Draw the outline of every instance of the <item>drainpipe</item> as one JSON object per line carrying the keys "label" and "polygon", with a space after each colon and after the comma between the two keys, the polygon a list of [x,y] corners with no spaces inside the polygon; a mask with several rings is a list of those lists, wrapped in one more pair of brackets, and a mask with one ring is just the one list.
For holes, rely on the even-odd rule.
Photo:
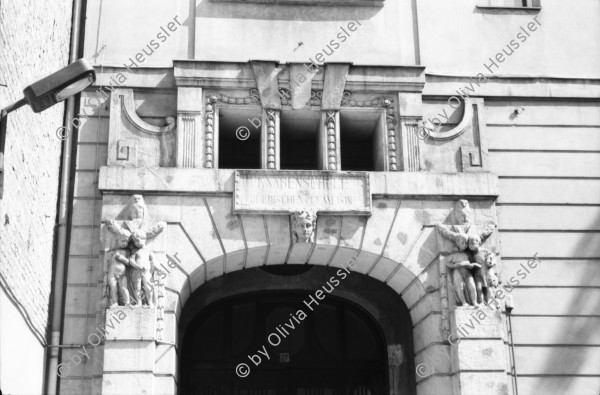
{"label": "drainpipe", "polygon": [[[75,115],[75,106],[79,99],[72,97],[67,99],[64,123],[67,132],[63,141],[61,167],[59,200],[56,226],[57,232],[57,240],[53,274],[54,273],[50,311],[50,340],[47,352],[46,375],[44,394],[53,395],[58,393],[57,369],[62,331],[66,273],[66,267],[68,256],[68,242],[70,211],[71,204],[70,193],[72,188],[71,175],[73,152],[73,142],[72,121]],[[82,12],[82,0],[73,0],[72,22],[69,64],[79,59]]]}
{"label": "drainpipe", "polygon": [[516,366],[515,359],[514,346],[512,326],[511,316],[514,305],[512,295],[507,295],[506,299],[505,308],[506,313],[508,320],[508,337],[510,349],[511,365],[511,372],[513,387],[513,394],[518,395],[518,383]]}

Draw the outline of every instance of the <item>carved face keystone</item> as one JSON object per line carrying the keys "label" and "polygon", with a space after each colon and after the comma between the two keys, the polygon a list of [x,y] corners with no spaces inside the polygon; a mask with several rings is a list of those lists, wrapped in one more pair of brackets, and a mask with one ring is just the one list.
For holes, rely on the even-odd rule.
{"label": "carved face keystone", "polygon": [[292,229],[297,243],[312,243],[314,236],[314,230],[316,223],[316,216],[313,212],[303,211],[294,213],[292,217]]}
{"label": "carved face keystone", "polygon": [[298,242],[311,242],[311,237],[313,233],[313,225],[311,220],[304,218],[296,222],[296,233],[298,238]]}

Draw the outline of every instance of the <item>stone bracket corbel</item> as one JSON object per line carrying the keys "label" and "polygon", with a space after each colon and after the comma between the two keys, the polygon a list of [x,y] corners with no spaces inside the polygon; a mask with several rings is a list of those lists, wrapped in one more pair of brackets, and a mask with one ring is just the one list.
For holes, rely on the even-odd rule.
{"label": "stone bracket corbel", "polygon": [[312,68],[313,64],[309,65],[292,63],[293,64],[289,64],[289,81],[292,110],[309,108],[311,104],[311,100],[313,97],[312,84],[313,86],[313,80],[319,71],[318,65],[315,69]]}
{"label": "stone bracket corbel", "polygon": [[339,111],[341,107],[341,103],[344,95],[345,88],[350,66],[350,64],[327,64],[325,70],[324,85],[322,97],[322,108],[324,111],[331,110]]}
{"label": "stone bracket corbel", "polygon": [[276,62],[270,61],[251,61],[252,68],[261,103],[262,103],[263,109],[270,109],[281,110],[281,99],[279,92],[278,76],[282,69],[277,66]]}

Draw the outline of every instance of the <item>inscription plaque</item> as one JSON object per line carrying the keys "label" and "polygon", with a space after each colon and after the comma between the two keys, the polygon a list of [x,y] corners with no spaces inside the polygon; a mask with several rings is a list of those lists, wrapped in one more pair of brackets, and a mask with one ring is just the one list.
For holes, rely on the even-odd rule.
{"label": "inscription plaque", "polygon": [[239,170],[235,172],[234,213],[276,213],[289,214],[298,210],[311,210],[323,214],[339,214],[370,215],[372,211],[369,178],[368,173],[360,172],[297,171]]}

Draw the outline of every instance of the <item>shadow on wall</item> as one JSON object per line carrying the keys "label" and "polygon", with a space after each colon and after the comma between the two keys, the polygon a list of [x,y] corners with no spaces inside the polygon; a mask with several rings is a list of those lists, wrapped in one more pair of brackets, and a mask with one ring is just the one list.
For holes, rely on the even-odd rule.
{"label": "shadow on wall", "polygon": [[[576,339],[577,346],[569,346],[571,352],[565,353],[565,347],[551,347],[548,358],[540,371],[551,372],[551,376],[537,378],[531,388],[537,393],[550,395],[575,394],[573,390],[577,382],[583,380],[589,380],[587,385],[577,385],[577,389],[585,388],[591,392],[585,392],[594,395],[600,391],[597,375],[600,371],[600,361],[595,361],[595,377],[584,371],[594,367],[586,366],[586,360],[593,361],[585,350],[597,350],[598,344],[594,345],[591,340],[597,336],[598,330],[595,318],[600,310],[600,301],[590,297],[590,293],[598,289],[580,288],[572,301],[572,314],[581,314],[580,307],[585,306],[585,317],[581,317],[582,325],[577,325],[574,320],[566,318],[552,344],[565,344],[565,338]],[[589,233],[583,234],[581,240],[571,257],[585,259],[599,259],[598,255],[590,258],[586,252],[590,252],[589,256],[597,247],[592,241],[588,240]],[[584,273],[578,284],[587,284],[590,279],[589,273]],[[519,371],[519,363],[517,359],[517,374]]]}

